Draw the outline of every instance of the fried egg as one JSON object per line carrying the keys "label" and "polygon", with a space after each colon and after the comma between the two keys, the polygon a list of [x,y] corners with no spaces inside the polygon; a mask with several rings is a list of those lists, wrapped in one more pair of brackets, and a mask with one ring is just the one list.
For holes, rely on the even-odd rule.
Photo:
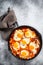
{"label": "fried egg", "polygon": [[30,40],[29,38],[23,38],[20,42],[21,49],[22,48],[26,48],[26,45],[29,44]]}
{"label": "fried egg", "polygon": [[21,30],[16,30],[13,38],[15,41],[20,41],[23,36],[23,31]]}
{"label": "fried egg", "polygon": [[20,46],[18,42],[14,42],[13,45],[13,49],[17,51],[18,50],[20,49]]}
{"label": "fried egg", "polygon": [[27,29],[25,33],[26,38],[27,37],[31,37],[32,38],[36,37],[36,36],[35,32],[30,30],[31,29]]}
{"label": "fried egg", "polygon": [[24,59],[28,57],[29,53],[27,50],[22,50],[20,54],[20,57]]}
{"label": "fried egg", "polygon": [[40,47],[34,43],[36,42],[31,42],[29,46],[29,50],[33,52],[34,54],[38,52],[37,51],[36,48]]}

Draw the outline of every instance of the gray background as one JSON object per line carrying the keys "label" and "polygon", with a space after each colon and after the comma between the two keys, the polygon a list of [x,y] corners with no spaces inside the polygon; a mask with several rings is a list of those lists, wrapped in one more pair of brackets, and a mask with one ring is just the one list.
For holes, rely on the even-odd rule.
{"label": "gray background", "polygon": [[[42,41],[43,39],[43,0],[0,0],[0,16],[5,12],[6,12],[8,7],[11,7],[11,10],[12,8],[15,12],[17,19],[17,20],[19,24],[19,27],[21,25],[25,25],[23,24],[31,26],[35,28],[40,32],[42,36]],[[0,65],[43,65],[43,43],[42,46],[42,50],[41,51],[37,57],[31,61],[25,61],[27,62],[20,60],[19,60],[10,53],[8,49],[8,43],[2,39],[1,34],[0,32]]]}

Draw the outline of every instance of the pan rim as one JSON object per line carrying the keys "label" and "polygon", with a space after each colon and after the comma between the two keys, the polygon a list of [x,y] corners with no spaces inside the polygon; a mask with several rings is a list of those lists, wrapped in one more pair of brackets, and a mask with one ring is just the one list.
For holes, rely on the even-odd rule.
{"label": "pan rim", "polygon": [[[38,56],[41,50],[42,46],[42,37],[38,30],[37,31],[34,27],[25,25],[20,25],[22,26],[19,26],[13,29],[13,30],[9,36],[8,43],[8,49],[13,56],[21,60],[26,60],[27,61],[32,60]],[[21,27],[29,28],[30,28],[30,29],[35,31],[39,37],[40,41],[40,49],[38,53],[32,58],[30,59],[23,59],[18,57],[14,55],[13,54],[10,48],[9,44],[9,40],[12,33],[17,29],[23,28]]]}

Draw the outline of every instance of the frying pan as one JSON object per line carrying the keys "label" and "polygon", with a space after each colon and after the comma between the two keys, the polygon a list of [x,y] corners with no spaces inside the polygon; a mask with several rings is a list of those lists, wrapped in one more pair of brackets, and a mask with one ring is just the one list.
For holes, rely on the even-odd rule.
{"label": "frying pan", "polygon": [[[28,28],[32,30],[33,32],[34,30],[39,39],[40,43],[40,48],[39,52],[35,55],[36,56],[30,59],[21,59],[15,56],[17,58],[21,60],[25,60],[28,61],[33,59],[40,53],[42,46],[42,37],[40,33],[38,32],[40,31],[38,31],[34,28],[30,26],[25,25],[19,26],[18,23],[16,23],[17,25],[16,29],[15,27],[14,30],[13,29],[10,35],[9,34],[8,43],[8,48],[10,52],[11,53],[12,53],[10,47],[9,42],[9,38],[10,40],[11,35],[15,30],[23,28]],[[12,55],[14,56],[13,53]]]}

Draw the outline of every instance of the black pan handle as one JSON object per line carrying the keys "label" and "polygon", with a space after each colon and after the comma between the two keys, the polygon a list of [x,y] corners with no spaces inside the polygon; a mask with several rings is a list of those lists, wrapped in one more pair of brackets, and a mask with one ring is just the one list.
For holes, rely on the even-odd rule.
{"label": "black pan handle", "polygon": [[19,26],[18,22],[15,22],[15,27],[18,27]]}

